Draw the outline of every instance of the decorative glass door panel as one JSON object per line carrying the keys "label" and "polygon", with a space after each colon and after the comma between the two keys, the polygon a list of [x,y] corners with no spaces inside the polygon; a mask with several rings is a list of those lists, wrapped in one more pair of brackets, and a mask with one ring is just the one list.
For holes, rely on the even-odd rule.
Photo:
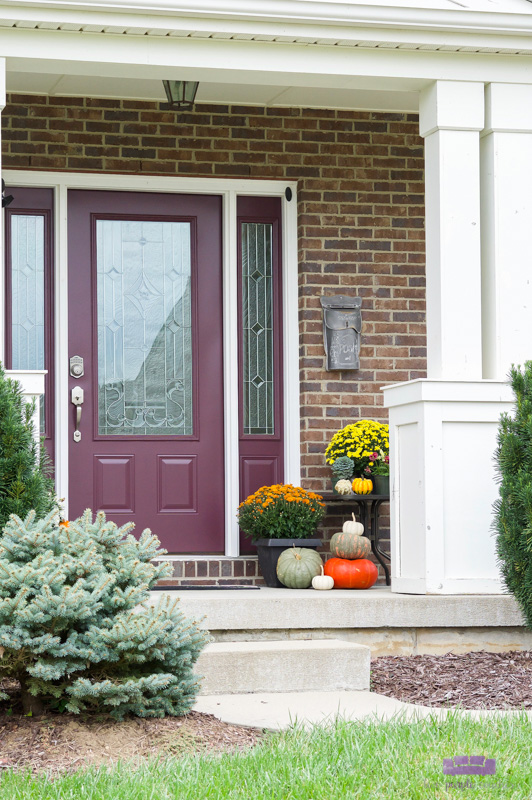
{"label": "decorative glass door panel", "polygon": [[6,368],[16,370],[48,370],[45,379],[45,394],[40,399],[40,433],[45,436],[48,453],[53,462],[54,452],[53,417],[54,406],[53,305],[52,221],[54,198],[52,190],[17,187],[8,187],[15,200],[5,209],[6,269]]}
{"label": "decorative glass door panel", "polygon": [[256,223],[242,223],[242,326],[243,350],[243,434],[274,434],[273,388],[274,380],[273,347],[273,277],[272,244],[273,228],[272,224]]}
{"label": "decorative glass door panel", "polygon": [[69,516],[77,516],[87,507],[102,510],[118,524],[133,520],[139,533],[148,526],[170,553],[223,553],[225,538],[223,434],[224,430],[222,320],[221,198],[209,196],[116,192],[70,191],[69,196],[69,356],[75,365],[82,363],[81,375],[71,372],[69,390],[72,399],[69,436]]}
{"label": "decorative glass door panel", "polygon": [[175,435],[188,436],[193,434],[193,409],[191,301],[191,231],[189,222],[96,220],[97,257],[98,351],[98,430],[100,435]]}
{"label": "decorative glass door panel", "polygon": [[[239,257],[239,312],[240,437],[239,446],[240,468],[240,499],[242,500],[262,486],[282,482],[284,475],[284,438],[282,396],[282,374],[281,221],[281,201],[277,198],[253,197],[242,196],[237,198]],[[253,552],[254,548],[247,537],[241,536],[241,553]]]}
{"label": "decorative glass door panel", "polygon": [[44,370],[44,312],[45,300],[44,277],[44,217],[40,215],[17,214],[11,216],[11,281],[12,369]]}

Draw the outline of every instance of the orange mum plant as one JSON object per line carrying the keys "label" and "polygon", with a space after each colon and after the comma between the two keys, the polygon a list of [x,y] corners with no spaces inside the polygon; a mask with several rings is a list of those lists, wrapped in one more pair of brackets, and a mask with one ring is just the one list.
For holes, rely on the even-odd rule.
{"label": "orange mum plant", "polygon": [[305,538],[312,535],[325,512],[325,505],[320,495],[289,484],[262,487],[240,504],[237,515],[240,528],[254,541],[261,538]]}

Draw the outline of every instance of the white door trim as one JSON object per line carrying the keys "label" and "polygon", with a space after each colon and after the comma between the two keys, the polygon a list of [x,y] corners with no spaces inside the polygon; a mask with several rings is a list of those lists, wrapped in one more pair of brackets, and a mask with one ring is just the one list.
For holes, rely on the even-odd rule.
{"label": "white door trim", "polygon": [[[4,170],[3,175],[7,185],[51,188],[55,190],[55,305],[56,425],[56,489],[68,515],[68,422],[70,410],[68,395],[68,323],[67,196],[68,189],[110,190],[207,194],[221,195],[223,203],[223,299],[224,303],[225,499],[225,556],[239,555],[239,531],[236,519],[236,510],[239,502],[238,421],[237,270],[236,197],[242,195],[282,197],[283,207],[283,360],[285,441],[285,481],[300,485],[300,440],[298,298],[297,210],[297,183],[289,181],[165,177],[98,173],[64,173],[18,170]],[[292,199],[288,203],[284,192],[288,186],[292,191]]]}

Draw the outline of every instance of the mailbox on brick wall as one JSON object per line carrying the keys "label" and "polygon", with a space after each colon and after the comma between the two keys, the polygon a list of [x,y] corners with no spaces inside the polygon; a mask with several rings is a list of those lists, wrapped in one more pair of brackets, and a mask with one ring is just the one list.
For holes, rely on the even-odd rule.
{"label": "mailbox on brick wall", "polygon": [[361,298],[354,298],[343,295],[336,295],[329,297],[323,295],[320,299],[323,310],[324,347],[327,359],[326,370],[338,370],[359,369],[360,336],[362,327],[361,312]]}

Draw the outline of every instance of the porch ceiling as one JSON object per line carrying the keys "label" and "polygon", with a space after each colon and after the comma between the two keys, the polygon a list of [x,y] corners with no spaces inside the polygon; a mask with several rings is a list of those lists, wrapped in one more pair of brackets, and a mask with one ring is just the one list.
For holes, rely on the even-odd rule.
{"label": "porch ceiling", "polygon": [[[220,83],[200,81],[196,102],[202,103],[215,103],[269,106],[328,108],[387,111],[416,112],[418,108],[418,86],[414,83],[409,88],[371,88],[365,86],[349,88],[327,88],[298,86],[264,85],[245,83]],[[10,70],[9,63],[6,78],[6,88],[8,92],[45,95],[133,99],[165,102],[166,98],[161,80],[125,78],[100,76],[63,74]]]}

